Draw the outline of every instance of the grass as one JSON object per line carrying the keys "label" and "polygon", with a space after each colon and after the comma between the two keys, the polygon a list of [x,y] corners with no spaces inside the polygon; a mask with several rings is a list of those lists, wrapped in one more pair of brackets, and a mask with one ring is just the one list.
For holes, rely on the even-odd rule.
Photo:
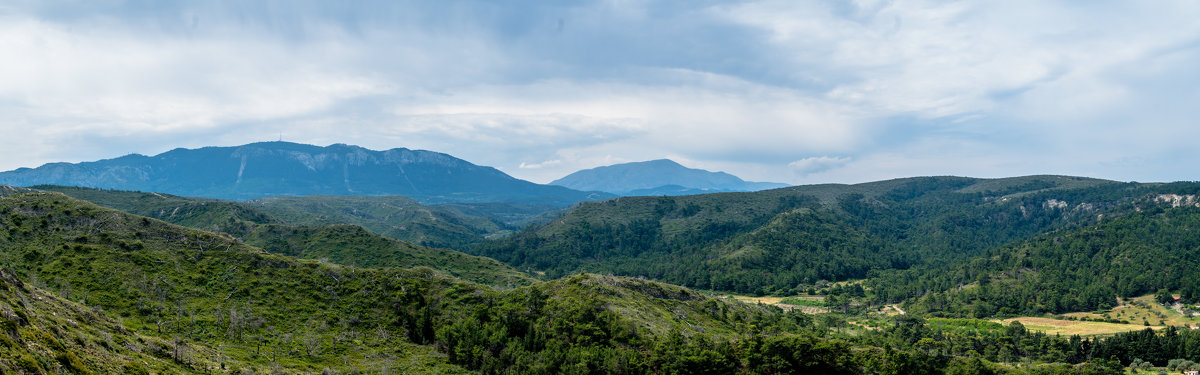
{"label": "grass", "polygon": [[1151,325],[1176,326],[1195,326],[1200,324],[1200,318],[1194,317],[1186,317],[1178,311],[1155,302],[1152,294],[1122,301],[1122,304],[1107,314],[1114,319],[1128,321],[1135,324],[1145,321]]}
{"label": "grass", "polygon": [[1178,311],[1155,302],[1153,294],[1120,300],[1121,304],[1110,310],[1091,312],[1076,312],[1063,314],[1058,317],[1021,317],[1003,320],[1006,322],[1019,321],[1029,329],[1052,334],[1092,336],[1113,334],[1123,332],[1142,330],[1147,328],[1160,329],[1170,326],[1182,327],[1200,325],[1200,318],[1185,316]]}
{"label": "grass", "polygon": [[1082,320],[1114,320],[1127,322],[1131,324],[1144,326],[1148,324],[1152,326],[1174,326],[1179,327],[1200,325],[1200,317],[1193,317],[1185,316],[1178,310],[1164,306],[1154,301],[1153,294],[1121,300],[1121,304],[1110,310],[1091,312],[1076,312],[1061,315],[1064,317]]}
{"label": "grass", "polygon": [[803,295],[784,297],[767,296],[759,297],[740,295],[718,295],[717,298],[722,298],[733,299],[744,303],[755,304],[760,304],[776,306],[788,311],[797,310],[809,314],[827,313],[829,310],[825,308],[824,297],[820,296],[811,296]]}
{"label": "grass", "polygon": [[1006,325],[1015,322],[1019,322],[1029,330],[1043,332],[1047,334],[1091,336],[1113,335],[1117,333],[1142,330],[1147,328],[1158,329],[1165,328],[1161,326],[1154,326],[1148,327],[1143,325],[1085,321],[1077,321],[1043,317],[1020,317],[1002,320]]}

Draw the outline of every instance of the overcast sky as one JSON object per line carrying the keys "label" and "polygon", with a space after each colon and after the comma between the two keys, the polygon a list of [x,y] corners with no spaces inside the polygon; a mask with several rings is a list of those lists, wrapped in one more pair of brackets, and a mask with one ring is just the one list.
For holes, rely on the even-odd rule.
{"label": "overcast sky", "polygon": [[378,150],[402,147],[443,152],[543,184],[579,169],[630,161],[670,158],[690,167],[727,171],[749,180],[793,183],[858,182],[921,175],[995,177],[1049,173],[1142,181],[1198,180],[1200,155],[1200,1],[698,1],[394,1],[315,2],[7,1],[0,5],[0,171],[60,161],[88,161],[136,153],[151,155],[179,147],[226,146],[279,139],[321,145],[344,142]]}

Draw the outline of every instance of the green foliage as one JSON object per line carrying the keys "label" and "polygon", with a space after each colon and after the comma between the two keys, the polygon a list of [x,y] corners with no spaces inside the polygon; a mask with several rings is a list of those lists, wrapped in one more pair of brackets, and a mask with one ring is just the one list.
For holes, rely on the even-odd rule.
{"label": "green foliage", "polygon": [[821,300],[799,298],[795,297],[790,297],[788,298],[783,298],[779,303],[798,306],[826,307],[825,301]]}
{"label": "green foliage", "polygon": [[[1139,208],[1085,227],[1042,235],[1030,240],[995,250],[990,256],[977,258],[965,263],[882,274],[871,281],[873,287],[900,290],[938,291],[922,297],[909,304],[910,309],[946,315],[984,317],[996,315],[1029,315],[1109,309],[1117,305],[1116,297],[1130,298],[1158,291],[1159,298],[1173,303],[1174,299],[1166,290],[1177,290],[1186,297],[1200,295],[1200,256],[1190,249],[1200,248],[1200,241],[1193,235],[1200,224],[1200,208],[1184,207],[1161,209],[1147,202],[1138,202]],[[977,280],[990,280],[985,285]]]}
{"label": "green foliage", "polygon": [[515,224],[554,208],[547,206],[534,206],[498,203],[490,204],[458,204],[424,205],[410,198],[395,196],[308,196],[304,197],[274,197],[249,201],[244,204],[295,225],[312,226],[342,224],[353,224],[362,226],[378,234],[424,246],[464,250],[491,237],[505,235],[519,229]]}
{"label": "green foliage", "polygon": [[[750,193],[730,193],[675,197],[624,197],[608,201],[585,203],[552,223],[528,229],[509,238],[479,245],[470,252],[500,260],[522,269],[545,271],[552,278],[580,271],[599,272],[646,277],[692,287],[759,295],[798,293],[822,280],[862,279],[884,271],[959,263],[1008,243],[1076,223],[1095,221],[1096,213],[1084,210],[1064,210],[1046,203],[1065,199],[1101,213],[1144,193],[1151,188],[1088,179],[1053,176],[990,180],[949,177],[912,178],[855,185],[801,186]],[[922,289],[896,289],[876,285],[880,300],[896,301],[922,294]]]}
{"label": "green foliage", "polygon": [[[405,232],[397,227],[411,228],[412,233],[422,232],[421,227],[408,226],[403,222],[385,222],[370,218],[389,216],[384,212],[390,209],[430,210],[405,197],[327,197],[271,198],[249,203],[200,198],[190,198],[161,194],[40,185],[38,189],[60,192],[101,205],[189,227],[226,233],[268,251],[305,259],[324,260],[341,264],[363,267],[430,267],[467,280],[503,287],[529,285],[534,279],[497,261],[448,250],[429,248],[383,237],[355,225],[339,224],[336,219],[369,215],[358,209],[367,210],[372,215],[350,223],[374,223],[376,227],[391,228],[389,233],[403,237]],[[117,244],[126,247],[146,246],[137,239]],[[446,223],[470,220],[441,217],[433,222]],[[265,212],[266,208],[277,208],[272,213],[283,212],[283,219]],[[331,219],[325,215],[329,212],[343,212]],[[312,209],[316,212],[304,212],[301,208]]]}
{"label": "green foliage", "polygon": [[1175,298],[1167,289],[1163,288],[1164,289],[1159,289],[1155,296],[1155,301],[1161,304],[1166,305],[1170,305],[1175,303]]}

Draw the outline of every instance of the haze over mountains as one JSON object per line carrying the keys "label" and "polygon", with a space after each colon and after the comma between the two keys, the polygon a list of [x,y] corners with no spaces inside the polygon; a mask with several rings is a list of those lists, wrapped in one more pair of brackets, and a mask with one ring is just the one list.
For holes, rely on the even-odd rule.
{"label": "haze over mountains", "polygon": [[132,154],[113,159],[79,163],[51,163],[35,168],[26,168],[0,173],[0,184],[18,186],[45,184],[156,192],[188,196],[243,200],[275,196],[328,195],[403,195],[425,203],[468,202],[503,202],[563,206],[580,201],[605,198],[608,194],[577,191],[557,186],[542,185],[514,178],[494,168],[479,166],[443,153],[399,148],[383,151],[375,151],[356,146],[337,144],[324,147],[284,142],[262,142],[233,147],[208,147],[197,149],[177,149],[153,156]]}
{"label": "haze over mountains", "polygon": [[620,195],[686,195],[719,192],[740,192],[764,190],[789,186],[781,183],[745,181],[738,177],[724,172],[715,172],[685,167],[669,159],[660,159],[648,161],[619,164],[578,171],[549,183],[583,191],[600,191]]}

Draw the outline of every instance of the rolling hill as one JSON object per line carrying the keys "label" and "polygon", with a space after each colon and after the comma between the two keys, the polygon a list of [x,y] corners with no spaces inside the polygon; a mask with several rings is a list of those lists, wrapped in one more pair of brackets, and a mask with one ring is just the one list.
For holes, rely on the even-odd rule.
{"label": "rolling hill", "polygon": [[[512,237],[479,245],[470,252],[500,260],[520,269],[546,271],[551,278],[582,271],[646,277],[692,287],[748,293],[791,293],[822,280],[830,281],[865,278],[880,270],[905,269],[926,264],[945,264],[969,259],[990,249],[1070,225],[1094,222],[1097,216],[1150,192],[1154,185],[1117,183],[1109,181],[1061,176],[1031,176],[994,180],[953,177],[910,178],[853,185],[812,185],[745,193],[723,193],[676,197],[628,197],[584,204],[554,222],[530,228]],[[1060,209],[1064,201],[1080,209]]]}
{"label": "rolling hill", "polygon": [[[180,197],[166,194],[103,190],[85,188],[54,186],[37,186],[39,190],[58,192],[103,206],[192,228],[228,234],[251,245],[273,252],[305,259],[325,260],[336,263],[364,267],[408,267],[427,266],[467,280],[503,287],[527,285],[534,279],[510,267],[491,259],[468,255],[457,251],[426,247],[378,235],[354,224],[338,224],[321,216],[300,211],[292,212],[283,220],[263,211],[261,205],[213,199]],[[385,197],[362,197],[355,201],[378,199],[388,203],[397,199]],[[481,236],[463,238],[452,232],[446,240],[464,241]],[[410,233],[422,234],[424,228],[414,228]]]}
{"label": "rolling hill", "polygon": [[1154,187],[1150,193],[1125,204],[1124,209],[1108,212],[1100,222],[1050,232],[990,250],[982,256],[956,264],[883,272],[867,283],[884,298],[909,301],[909,310],[941,315],[982,317],[1044,314],[1104,310],[1118,306],[1117,297],[1128,299],[1160,291],[1173,293],[1186,301],[1197,301],[1200,297],[1200,207],[1196,194],[1200,192],[1200,183],[1173,183]]}
{"label": "rolling hill", "polygon": [[263,142],[234,147],[208,147],[197,149],[177,149],[153,156],[133,154],[111,159],[80,163],[53,163],[34,168],[24,168],[0,173],[0,185],[29,186],[46,184],[167,193],[175,195],[240,200],[279,196],[336,195],[399,195],[411,197],[425,203],[470,202],[501,202],[564,206],[580,201],[606,198],[608,194],[573,190],[557,186],[541,185],[514,178],[494,168],[479,166],[443,153],[399,148],[379,152],[341,143],[324,147],[283,142]]}

